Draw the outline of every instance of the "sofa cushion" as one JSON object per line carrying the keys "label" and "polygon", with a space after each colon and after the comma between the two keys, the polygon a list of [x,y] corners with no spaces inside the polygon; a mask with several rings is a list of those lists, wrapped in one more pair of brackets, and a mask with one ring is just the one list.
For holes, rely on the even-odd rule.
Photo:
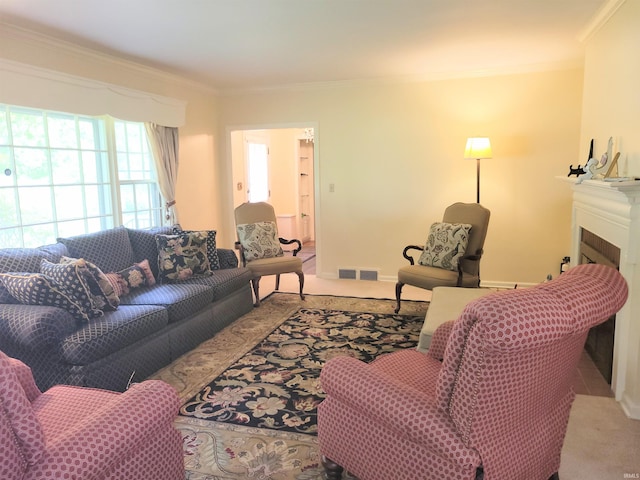
{"label": "sofa cushion", "polygon": [[0,249],[0,273],[15,272],[30,272],[35,273],[40,272],[40,268],[41,260],[45,259],[54,263],[58,263],[62,256],[68,254],[67,248],[63,244],[59,244],[48,245],[36,248],[6,248]]}
{"label": "sofa cushion", "polygon": [[70,256],[76,258],[83,258],[98,266],[104,272],[115,272],[127,268],[135,263],[134,255],[127,231],[126,227],[117,227],[112,229],[66,238],[59,238],[58,241],[66,245]]}
{"label": "sofa cushion", "polygon": [[239,268],[232,268],[213,271],[211,276],[189,279],[181,283],[205,285],[211,288],[211,302],[214,302],[227,296],[243,287],[251,281],[252,276],[251,272],[248,268],[243,267]]}
{"label": "sofa cushion", "polygon": [[159,278],[161,282],[172,282],[181,281],[196,276],[207,276],[211,274],[210,264],[207,255],[207,235],[206,231],[199,232],[185,233],[173,235],[157,235],[156,240],[158,247],[158,260]]}
{"label": "sofa cushion", "polygon": [[11,295],[4,285],[4,283],[0,281],[0,304],[16,304],[20,303],[18,300]]}
{"label": "sofa cushion", "polygon": [[0,279],[11,295],[25,305],[32,305],[49,306],[61,308],[72,314],[77,320],[84,321],[88,321],[93,318],[90,309],[77,300],[74,295],[63,286],[54,281],[52,278],[40,273],[5,273],[0,275]]}
{"label": "sofa cushion", "polygon": [[125,297],[121,298],[121,305],[156,305],[161,306],[167,309],[169,316],[169,323],[179,321],[199,311],[207,306],[211,301],[212,292],[210,287],[196,284],[177,283],[175,284],[159,284],[149,287],[144,287],[135,290]]}
{"label": "sofa cushion", "polygon": [[156,241],[156,235],[167,235],[173,233],[173,227],[170,226],[156,227],[148,229],[132,229],[126,228],[134,254],[135,262],[138,263],[146,259],[148,260],[154,277],[158,279],[158,249]]}
{"label": "sofa cushion", "polygon": [[168,313],[163,307],[150,305],[120,305],[117,311],[106,312],[104,316],[84,325],[79,329],[65,336],[60,343],[60,349],[63,357],[67,362],[77,365],[85,365],[114,353],[164,328],[168,322]]}

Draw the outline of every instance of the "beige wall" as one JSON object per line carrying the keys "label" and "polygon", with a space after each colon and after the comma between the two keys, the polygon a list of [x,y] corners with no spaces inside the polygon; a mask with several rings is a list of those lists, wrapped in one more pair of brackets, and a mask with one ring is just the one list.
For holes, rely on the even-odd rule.
{"label": "beige wall", "polygon": [[[180,128],[180,163],[177,193],[177,206],[181,224],[188,229],[220,229],[222,212],[217,185],[228,176],[226,163],[220,164],[216,162],[217,140],[214,135],[216,130],[217,97],[213,91],[202,86],[187,82],[174,76],[102,55],[97,55],[83,49],[63,44],[56,44],[0,25],[0,58],[133,89],[187,101],[185,125]],[[233,237],[223,237],[224,245],[232,245]]]}
{"label": "beige wall", "polygon": [[640,56],[638,52],[640,45],[640,1],[632,0],[623,3],[620,8],[601,29],[594,33],[587,43],[585,62],[584,91],[580,159],[587,159],[589,140],[594,139],[596,159],[604,152],[609,138],[613,137],[621,154],[619,161],[619,175],[640,176]]}
{"label": "beige wall", "polygon": [[216,228],[222,246],[231,246],[235,238],[233,217],[234,189],[231,159],[231,131],[239,129],[315,126],[316,175],[318,270],[320,276],[333,277],[342,266],[379,270],[381,279],[394,280],[405,244],[424,242],[430,223],[440,218],[445,207],[455,201],[475,202],[475,163],[461,158],[467,136],[490,135],[495,157],[482,163],[482,203],[493,211],[482,270],[485,283],[530,283],[541,281],[548,273],[557,274],[560,259],[569,252],[570,188],[553,177],[566,174],[568,165],[579,161],[582,70],[572,70],[431,82],[342,84],[326,87],[219,96],[212,91],[167,74],[76,48],[65,48],[0,30],[3,58],[187,101],[186,123],[180,130],[180,168],[177,194],[180,222],[187,228]]}
{"label": "beige wall", "polygon": [[[335,278],[339,267],[377,268],[382,279],[394,280],[402,260],[401,249],[409,243],[423,243],[430,223],[439,219],[446,205],[458,201],[475,202],[475,162],[462,159],[466,137],[484,135],[491,137],[495,157],[482,163],[481,202],[493,211],[482,269],[484,283],[536,283],[551,273],[557,275],[561,258],[570,252],[570,187],[554,178],[567,173],[569,164],[578,162],[583,70],[562,71],[432,82],[338,85],[313,89],[285,90],[223,96],[219,102],[219,135],[234,125],[272,126],[311,122],[316,124],[317,192],[317,219],[318,275]],[[222,150],[220,156],[230,163],[228,151]]]}

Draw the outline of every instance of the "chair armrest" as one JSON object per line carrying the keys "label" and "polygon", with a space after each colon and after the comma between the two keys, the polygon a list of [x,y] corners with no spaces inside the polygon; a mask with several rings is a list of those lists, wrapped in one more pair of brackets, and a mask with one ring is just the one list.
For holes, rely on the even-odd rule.
{"label": "chair armrest", "polygon": [[[125,460],[133,450],[148,443],[162,431],[170,427],[177,416],[180,404],[177,393],[171,386],[161,380],[148,380],[132,385],[130,389],[120,394],[115,394],[100,408],[77,424],[48,441],[44,457],[33,467],[33,471],[41,467],[44,471],[53,463],[58,463],[58,459],[68,458],[69,452],[81,452],[87,450],[87,442],[91,443],[91,450],[102,453],[91,457],[91,461],[66,463],[68,478],[99,478],[116,464]],[[57,394],[64,395],[64,389],[77,390],[68,394],[76,399],[81,399],[83,387],[56,386]]]}
{"label": "chair armrest", "polygon": [[413,256],[407,254],[409,250],[414,250],[423,251],[424,247],[416,245],[409,245],[404,248],[404,249],[402,253],[404,258],[408,260],[409,261],[411,265],[415,265],[415,262]]}
{"label": "chair armrest", "polygon": [[301,241],[297,239],[293,239],[289,240],[281,237],[279,237],[279,242],[282,244],[288,245],[290,244],[297,243],[298,247],[293,250],[293,256],[296,256],[301,250],[302,249],[302,245]]}
{"label": "chair armrest", "polygon": [[453,328],[454,320],[450,320],[437,327],[432,336],[430,345],[427,354],[438,361],[443,361],[445,351],[452,328]]}
{"label": "chair armrest", "polygon": [[[442,456],[455,462],[477,467],[482,463],[477,451],[465,446],[450,417],[443,411],[438,409],[434,399],[413,388],[379,372],[372,366],[351,357],[339,356],[326,363],[321,372],[321,385],[327,396],[349,406],[364,416],[375,418],[378,423],[385,424],[388,429],[396,431],[400,436],[407,436],[413,441],[435,451]],[[407,408],[396,408],[400,404]]]}
{"label": "chair armrest", "polygon": [[9,361],[13,370],[15,373],[30,403],[33,402],[37,397],[41,395],[41,391],[36,385],[31,369],[25,363],[18,359],[9,357]]}

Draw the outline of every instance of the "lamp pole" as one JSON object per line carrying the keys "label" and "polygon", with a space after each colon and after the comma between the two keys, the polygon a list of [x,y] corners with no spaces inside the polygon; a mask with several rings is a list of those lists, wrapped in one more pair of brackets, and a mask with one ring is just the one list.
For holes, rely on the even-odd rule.
{"label": "lamp pole", "polygon": [[480,201],[480,158],[478,158],[477,161],[477,202],[479,205]]}

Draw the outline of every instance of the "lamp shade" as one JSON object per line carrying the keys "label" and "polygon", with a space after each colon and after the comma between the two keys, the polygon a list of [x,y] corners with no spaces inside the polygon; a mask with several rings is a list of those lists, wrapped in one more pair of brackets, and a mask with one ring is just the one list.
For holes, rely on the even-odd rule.
{"label": "lamp shade", "polygon": [[467,141],[464,156],[465,159],[488,159],[492,158],[492,152],[489,138],[483,137],[471,137],[467,139]]}

